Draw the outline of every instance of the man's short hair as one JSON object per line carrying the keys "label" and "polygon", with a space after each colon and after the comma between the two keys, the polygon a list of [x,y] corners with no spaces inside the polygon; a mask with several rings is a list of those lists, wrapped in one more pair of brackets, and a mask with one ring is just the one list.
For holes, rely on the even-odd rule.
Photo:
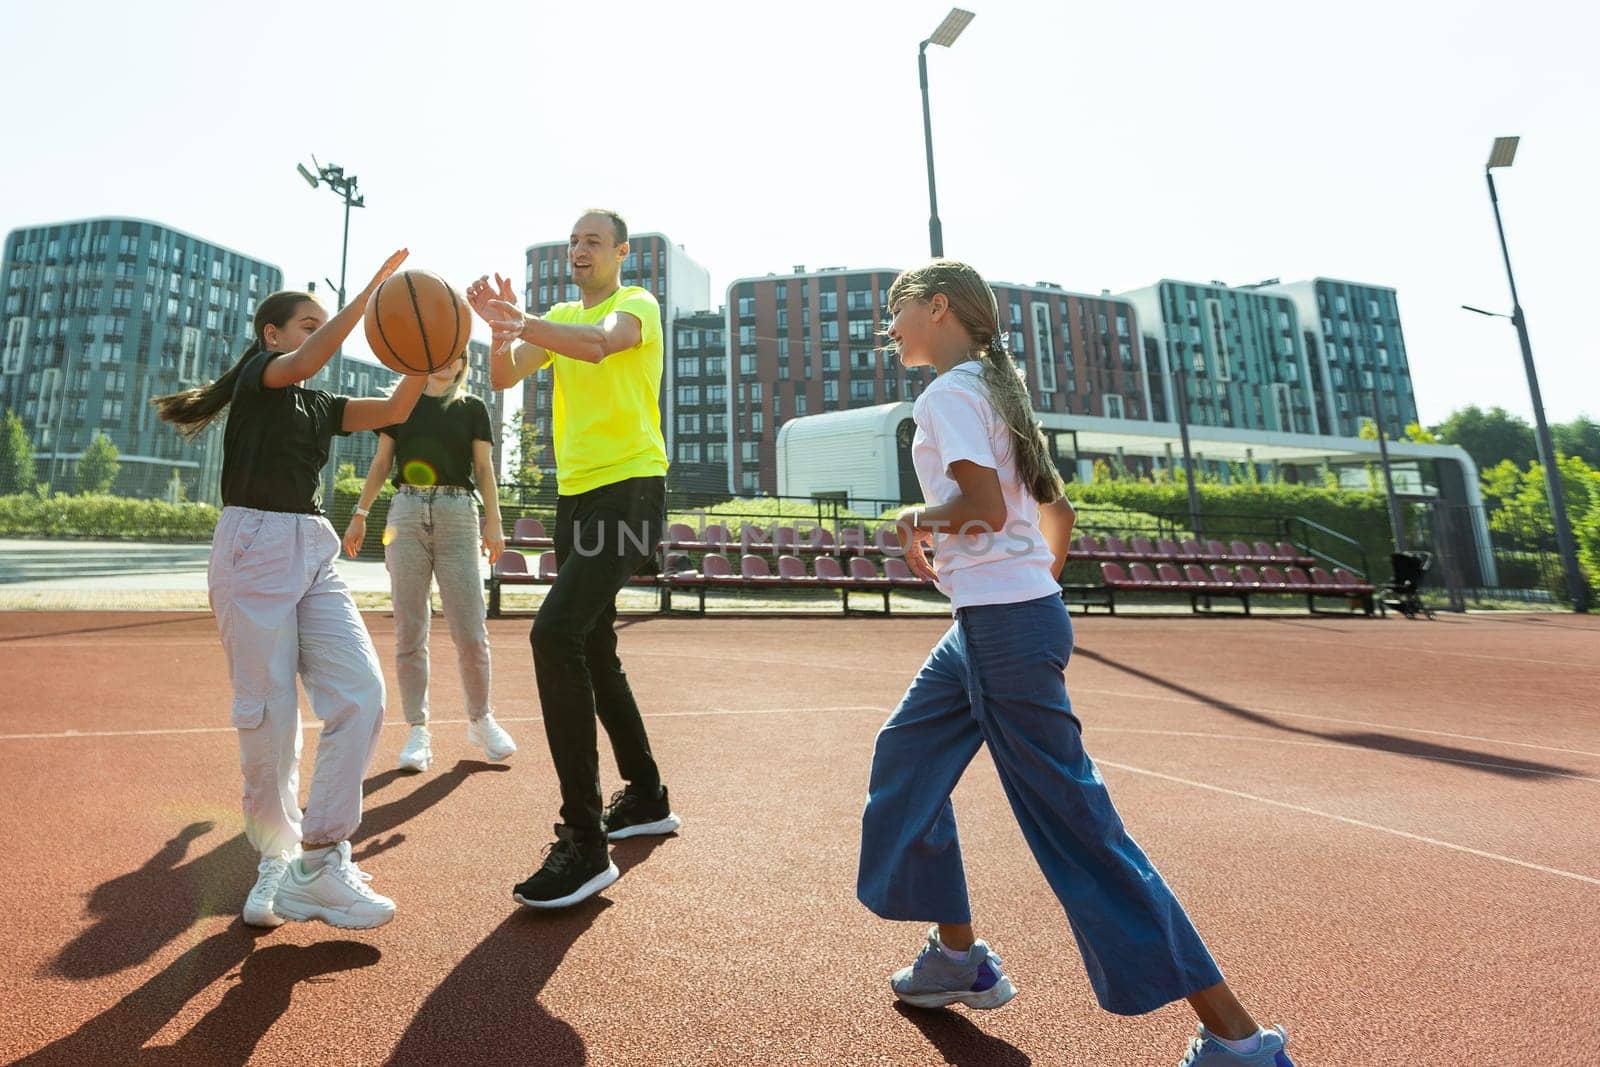
{"label": "man's short hair", "polygon": [[600,216],[609,219],[613,227],[616,244],[626,243],[628,239],[628,227],[626,222],[620,214],[613,210],[601,208],[590,208],[583,213],[583,217],[594,216]]}

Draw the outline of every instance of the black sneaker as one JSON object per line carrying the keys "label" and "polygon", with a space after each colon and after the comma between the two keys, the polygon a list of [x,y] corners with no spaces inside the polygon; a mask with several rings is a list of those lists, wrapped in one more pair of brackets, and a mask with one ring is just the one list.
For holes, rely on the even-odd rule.
{"label": "black sneaker", "polygon": [[617,880],[621,873],[611,860],[605,841],[580,842],[568,826],[556,825],[557,840],[545,848],[543,865],[539,871],[513,888],[513,898],[522,905],[536,908],[555,909],[571,906],[597,893]]}
{"label": "black sneaker", "polygon": [[603,823],[609,839],[614,841],[642,835],[662,835],[674,832],[681,826],[681,819],[672,812],[665,785],[651,791],[640,791],[631,785],[614,793],[603,815]]}

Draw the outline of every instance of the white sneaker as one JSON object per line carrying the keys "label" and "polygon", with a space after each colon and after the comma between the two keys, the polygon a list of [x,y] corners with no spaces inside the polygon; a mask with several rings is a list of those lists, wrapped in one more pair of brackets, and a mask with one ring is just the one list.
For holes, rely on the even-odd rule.
{"label": "white sneaker", "polygon": [[432,759],[430,731],[426,725],[411,726],[409,738],[398,757],[398,767],[403,770],[422,772],[428,771]]}
{"label": "white sneaker", "polygon": [[492,713],[486,713],[480,720],[469,722],[467,734],[469,743],[482,748],[490,762],[503,761],[518,749],[508,732],[495,722]]}
{"label": "white sneaker", "polygon": [[274,909],[274,902],[287,867],[293,862],[292,858],[280,855],[262,858],[258,866],[258,877],[248,896],[242,911],[242,921],[248,925],[260,927],[277,927],[285,921]]}
{"label": "white sneaker", "polygon": [[305,857],[288,864],[277,892],[275,911],[281,918],[302,921],[319,919],[333,926],[350,929],[363,929],[381,926],[394,917],[395,905],[393,901],[376,893],[367,886],[370,876],[361,871],[352,858],[349,842],[345,841],[308,869]]}

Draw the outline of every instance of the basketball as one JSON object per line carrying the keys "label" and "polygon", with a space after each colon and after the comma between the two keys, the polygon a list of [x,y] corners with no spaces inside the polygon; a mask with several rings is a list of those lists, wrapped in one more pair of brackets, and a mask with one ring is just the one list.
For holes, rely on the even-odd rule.
{"label": "basketball", "polygon": [[470,310],[464,296],[438,275],[423,269],[399,271],[381,284],[368,303],[364,318],[366,338],[373,353],[386,367],[406,375],[428,374],[445,366],[466,350],[471,330]]}

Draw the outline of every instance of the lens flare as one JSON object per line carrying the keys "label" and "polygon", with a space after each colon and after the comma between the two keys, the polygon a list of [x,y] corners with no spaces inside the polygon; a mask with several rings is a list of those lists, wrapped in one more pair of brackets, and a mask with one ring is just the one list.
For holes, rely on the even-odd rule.
{"label": "lens flare", "polygon": [[436,484],[438,479],[435,468],[423,460],[410,460],[402,468],[403,481],[408,484],[420,486],[431,486]]}

